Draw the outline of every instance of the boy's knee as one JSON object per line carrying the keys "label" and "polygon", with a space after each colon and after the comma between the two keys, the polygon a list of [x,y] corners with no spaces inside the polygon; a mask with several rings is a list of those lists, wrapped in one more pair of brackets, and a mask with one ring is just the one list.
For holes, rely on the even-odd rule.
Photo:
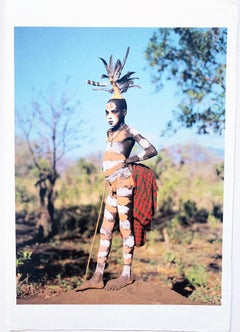
{"label": "boy's knee", "polygon": [[123,239],[123,245],[127,247],[131,247],[130,248],[134,247],[135,242],[134,240],[134,236],[132,235],[128,236],[127,238]]}
{"label": "boy's knee", "polygon": [[123,221],[120,221],[120,232],[122,229],[129,230],[131,229],[131,224],[129,220],[127,219]]}
{"label": "boy's knee", "polygon": [[106,240],[110,240],[112,237],[112,232],[103,227],[101,227],[100,229],[100,233],[102,236],[103,234]]}

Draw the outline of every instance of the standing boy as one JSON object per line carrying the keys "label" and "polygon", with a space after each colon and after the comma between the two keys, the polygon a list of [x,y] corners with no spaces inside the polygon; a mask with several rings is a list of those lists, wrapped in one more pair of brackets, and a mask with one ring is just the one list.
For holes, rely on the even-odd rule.
{"label": "standing boy", "polygon": [[[107,147],[104,155],[103,170],[108,186],[108,195],[106,201],[103,220],[100,231],[100,244],[98,253],[96,270],[92,278],[84,283],[78,290],[93,289],[91,288],[99,289],[104,288],[103,275],[107,260],[110,251],[114,225],[118,216],[120,232],[123,240],[123,267],[121,275],[116,279],[110,280],[106,285],[106,290],[118,290],[133,282],[132,272],[131,269],[135,244],[133,230],[133,195],[134,183],[132,175],[132,164],[155,156],[157,152],[153,145],[136,130],[125,123],[125,118],[127,111],[127,104],[121,93],[126,92],[129,87],[133,87],[133,78],[130,77],[134,72],[129,72],[120,79],[121,73],[129,52],[128,48],[124,61],[117,60],[113,67],[111,55],[108,65],[103,58],[102,60],[109,75],[102,75],[108,78],[113,88],[107,91],[113,92],[113,97],[108,101],[105,109],[107,121],[111,128],[107,131]],[[143,151],[131,157],[130,154],[136,141]],[[88,83],[97,86],[107,86],[94,81],[88,81]]]}

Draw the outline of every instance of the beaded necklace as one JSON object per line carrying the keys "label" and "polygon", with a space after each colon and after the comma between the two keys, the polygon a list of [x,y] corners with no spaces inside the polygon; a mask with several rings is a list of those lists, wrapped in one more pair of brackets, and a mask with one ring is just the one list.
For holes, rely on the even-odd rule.
{"label": "beaded necklace", "polygon": [[[110,146],[112,146],[112,144],[115,138],[116,139],[119,135],[120,133],[126,125],[127,124],[123,123],[116,132],[115,135],[111,135],[111,139],[109,136],[108,138],[108,142],[110,142]],[[113,133],[115,132],[110,132]]]}

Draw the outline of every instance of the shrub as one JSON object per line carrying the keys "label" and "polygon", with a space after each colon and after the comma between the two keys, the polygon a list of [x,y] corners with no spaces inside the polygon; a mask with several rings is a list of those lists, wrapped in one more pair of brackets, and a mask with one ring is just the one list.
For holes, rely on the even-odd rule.
{"label": "shrub", "polygon": [[196,202],[195,202],[191,200],[187,200],[186,202],[182,202],[180,199],[180,206],[179,211],[177,214],[177,218],[180,224],[182,225],[189,226],[197,222],[201,223],[205,223],[207,222],[208,214],[207,210],[203,208],[198,210]]}
{"label": "shrub", "polygon": [[208,278],[207,276],[206,267],[203,265],[194,265],[189,267],[184,270],[184,274],[185,276],[188,280],[194,287],[205,286],[207,282]]}

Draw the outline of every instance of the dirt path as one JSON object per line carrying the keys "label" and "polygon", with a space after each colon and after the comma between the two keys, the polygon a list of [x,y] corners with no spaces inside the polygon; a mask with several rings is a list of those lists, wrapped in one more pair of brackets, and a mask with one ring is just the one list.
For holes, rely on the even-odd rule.
{"label": "dirt path", "polygon": [[50,298],[37,297],[26,299],[20,299],[16,302],[19,304],[169,304],[192,305],[201,304],[192,301],[174,291],[159,285],[159,284],[141,281],[135,281],[134,283],[117,291],[108,291],[104,289],[98,290],[93,290],[77,291],[73,290],[57,295],[49,297]]}

